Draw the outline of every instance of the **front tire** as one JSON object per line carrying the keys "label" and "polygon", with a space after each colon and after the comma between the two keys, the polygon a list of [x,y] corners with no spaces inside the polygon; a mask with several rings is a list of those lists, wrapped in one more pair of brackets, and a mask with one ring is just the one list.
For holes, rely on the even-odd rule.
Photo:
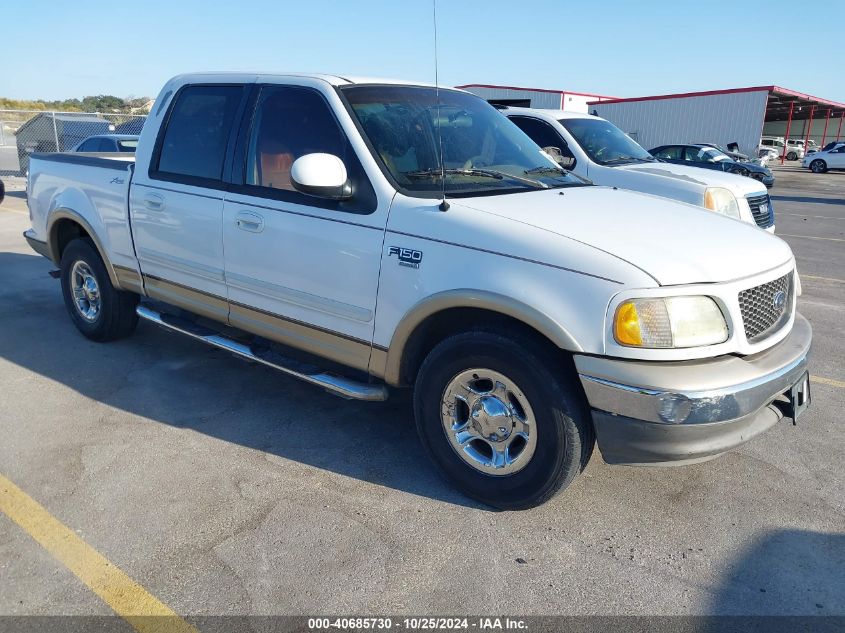
{"label": "front tire", "polygon": [[588,408],[574,376],[567,381],[568,371],[559,360],[530,338],[477,330],[452,336],[438,344],[428,355],[420,368],[414,391],[415,418],[419,436],[428,453],[448,481],[468,496],[499,509],[523,509],[541,504],[569,485],[588,462],[594,446],[593,428]]}
{"label": "front tire", "polygon": [[67,309],[72,320],[81,333],[91,340],[105,342],[125,337],[132,333],[137,325],[138,317],[135,310],[139,297],[135,294],[118,290],[112,284],[104,263],[92,242],[88,239],[75,239],[69,243],[62,254],[60,272],[63,297]]}
{"label": "front tire", "polygon": [[827,172],[827,167],[826,162],[820,159],[815,159],[810,164],[810,170],[815,173],[820,174]]}
{"label": "front tire", "polygon": [[787,160],[793,161],[797,160],[797,155],[795,152],[791,152],[787,154]]}

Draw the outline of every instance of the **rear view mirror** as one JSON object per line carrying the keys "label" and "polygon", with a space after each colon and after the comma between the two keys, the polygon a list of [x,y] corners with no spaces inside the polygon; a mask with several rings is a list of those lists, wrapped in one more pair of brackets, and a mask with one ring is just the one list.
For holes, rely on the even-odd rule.
{"label": "rear view mirror", "polygon": [[299,192],[321,198],[335,200],[345,200],[351,198],[352,190],[344,163],[339,157],[324,153],[311,153],[296,159],[291,167],[291,180],[294,188]]}

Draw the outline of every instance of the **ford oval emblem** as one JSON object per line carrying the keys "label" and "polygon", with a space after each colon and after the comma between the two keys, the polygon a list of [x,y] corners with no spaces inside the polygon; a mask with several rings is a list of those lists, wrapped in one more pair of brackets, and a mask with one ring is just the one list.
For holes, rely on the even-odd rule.
{"label": "ford oval emblem", "polygon": [[780,311],[785,307],[786,301],[786,293],[782,290],[776,292],[773,297],[772,303],[775,310]]}

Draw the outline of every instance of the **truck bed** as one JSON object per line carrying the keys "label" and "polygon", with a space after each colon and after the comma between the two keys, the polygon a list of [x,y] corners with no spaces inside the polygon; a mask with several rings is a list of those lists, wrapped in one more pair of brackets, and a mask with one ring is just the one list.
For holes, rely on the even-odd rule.
{"label": "truck bed", "polygon": [[33,154],[29,164],[28,201],[32,223],[29,237],[47,243],[49,239],[47,219],[52,223],[66,213],[71,213],[89,227],[108,256],[111,265],[137,270],[128,217],[128,192],[134,165],[134,155],[120,154],[101,154],[56,153],[52,154]]}

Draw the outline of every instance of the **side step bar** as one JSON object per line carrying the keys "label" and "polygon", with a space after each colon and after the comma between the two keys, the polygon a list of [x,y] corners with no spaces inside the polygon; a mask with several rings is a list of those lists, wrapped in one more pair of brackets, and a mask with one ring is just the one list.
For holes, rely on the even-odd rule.
{"label": "side step bar", "polygon": [[316,367],[297,362],[271,350],[256,349],[248,345],[223,336],[219,333],[184,319],[156,311],[144,305],[137,305],[136,312],[139,317],[152,322],[169,330],[177,332],[230,352],[238,356],[263,364],[284,373],[325,389],[330,392],[345,398],[370,401],[382,401],[388,398],[388,389],[383,385],[364,383],[340,376],[322,372]]}

